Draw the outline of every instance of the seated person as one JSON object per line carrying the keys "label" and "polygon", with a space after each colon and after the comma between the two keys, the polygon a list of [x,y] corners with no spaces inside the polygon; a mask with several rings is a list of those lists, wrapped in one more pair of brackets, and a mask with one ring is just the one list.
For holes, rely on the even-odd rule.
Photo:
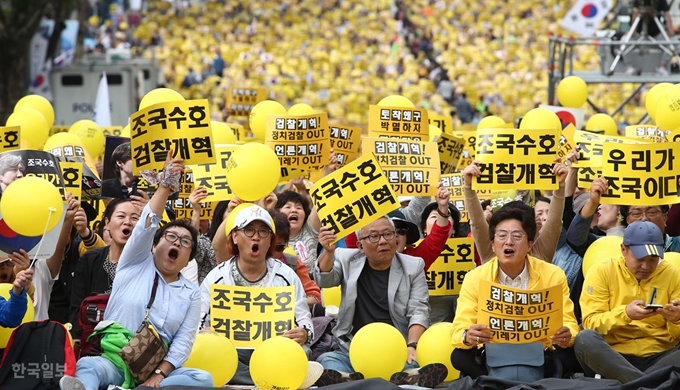
{"label": "seated person", "polygon": [[[577,337],[574,345],[576,356],[587,374],[599,374],[603,377],[627,383],[663,367],[680,365],[680,353],[678,345],[680,334],[680,269],[660,259],[664,256],[664,236],[656,224],[648,221],[639,221],[629,224],[625,231],[620,253],[609,259],[591,267],[586,276],[580,302],[583,313],[583,330]],[[646,303],[660,304],[659,308],[645,308]]]}

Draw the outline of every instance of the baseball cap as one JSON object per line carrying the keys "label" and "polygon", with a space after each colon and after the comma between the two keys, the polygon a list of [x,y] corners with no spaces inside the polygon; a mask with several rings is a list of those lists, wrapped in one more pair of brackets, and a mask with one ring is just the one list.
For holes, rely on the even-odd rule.
{"label": "baseball cap", "polygon": [[264,223],[275,233],[274,223],[268,211],[261,207],[253,204],[252,204],[237,210],[238,209],[233,210],[237,213],[234,219],[233,229],[241,229],[245,227],[249,224],[255,221],[260,221]]}
{"label": "baseball cap", "polygon": [[420,239],[420,233],[418,229],[417,225],[407,220],[404,214],[400,210],[396,210],[388,213],[388,217],[392,220],[395,225],[395,229],[404,228],[408,230],[406,235],[407,239],[406,244],[410,245],[416,242]]}
{"label": "baseball cap", "polygon": [[638,259],[648,256],[655,256],[664,257],[664,235],[656,224],[648,221],[636,221],[627,226],[624,232],[623,244],[630,248],[634,256]]}

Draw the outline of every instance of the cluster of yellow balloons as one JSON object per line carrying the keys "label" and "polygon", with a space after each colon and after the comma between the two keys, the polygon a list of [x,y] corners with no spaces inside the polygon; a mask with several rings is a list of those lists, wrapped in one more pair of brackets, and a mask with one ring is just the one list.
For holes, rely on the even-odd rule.
{"label": "cluster of yellow balloons", "polygon": [[15,232],[21,235],[33,237],[41,236],[44,232],[52,229],[61,221],[64,205],[60,192],[54,185],[45,179],[35,176],[29,176],[14,181],[7,186],[0,199],[0,212],[7,226]]}
{"label": "cluster of yellow balloons", "polygon": [[680,127],[680,84],[660,83],[650,89],[645,99],[645,107],[649,115],[656,123],[659,128],[666,130],[673,130]]}
{"label": "cluster of yellow balloons", "polygon": [[50,130],[54,123],[54,110],[50,102],[40,95],[27,95],[20,99],[15,106],[13,112],[7,120],[6,126],[17,126],[21,127],[21,148],[41,149],[48,137]]}

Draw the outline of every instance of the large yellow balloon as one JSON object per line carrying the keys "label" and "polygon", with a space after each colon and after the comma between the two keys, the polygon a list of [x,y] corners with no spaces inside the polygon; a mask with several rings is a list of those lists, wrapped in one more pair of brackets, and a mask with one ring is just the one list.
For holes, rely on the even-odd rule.
{"label": "large yellow balloon", "polygon": [[47,99],[42,96],[38,95],[27,95],[20,99],[15,106],[13,111],[15,112],[20,111],[26,108],[34,109],[42,114],[47,124],[50,129],[54,126],[55,115],[54,110],[52,105]]}
{"label": "large yellow balloon", "polygon": [[263,144],[257,143],[248,143],[238,148],[231,156],[227,164],[227,182],[234,195],[245,201],[256,201],[263,198],[269,194],[277,187],[280,177],[281,166],[278,158],[272,149]]}
{"label": "large yellow balloon", "polygon": [[341,289],[340,285],[335,287],[325,288],[322,289],[322,295],[324,306],[334,305],[335,306],[340,307],[341,299]]}
{"label": "large yellow balloon", "polygon": [[607,236],[598,239],[588,248],[583,258],[582,267],[582,271],[585,276],[592,265],[608,260],[620,254],[621,254],[621,245],[623,242],[623,238],[619,236]]}
{"label": "large yellow balloon", "polygon": [[596,132],[604,131],[604,134],[610,136],[614,136],[618,135],[618,126],[615,120],[610,116],[601,112],[590,117],[585,126],[585,130],[589,131]]}
{"label": "large yellow balloon", "polygon": [[544,108],[535,108],[526,113],[520,124],[520,129],[531,130],[557,129],[562,130],[562,124],[558,116],[553,112]]}
{"label": "large yellow balloon", "polygon": [[48,138],[43,147],[43,151],[50,151],[55,148],[66,145],[74,145],[83,146],[81,141],[79,137],[71,133],[64,132],[54,134]]}
{"label": "large yellow balloon", "polygon": [[576,108],[581,108],[586,101],[588,96],[587,85],[584,80],[577,76],[568,76],[559,83],[556,93],[558,99],[561,105],[565,107]]}
{"label": "large yellow balloon", "polygon": [[[0,348],[6,348],[8,342],[10,338],[12,333],[16,328],[10,328],[0,327]],[[33,321],[34,317],[34,307],[32,299],[28,295],[27,309],[25,314],[21,322],[21,324]],[[11,299],[10,298],[10,291],[13,287],[13,284],[9,283],[0,283],[0,295],[7,300]]]}
{"label": "large yellow balloon", "polygon": [[264,141],[267,133],[266,126],[267,115],[285,115],[287,112],[284,106],[277,102],[272,100],[265,100],[256,104],[251,111],[249,118],[250,131],[260,140]]}
{"label": "large yellow balloon", "polygon": [[448,374],[445,381],[451,381],[459,377],[459,372],[452,366],[451,359],[451,355],[454,348],[451,342],[451,331],[453,324],[450,322],[441,322],[432,325],[423,333],[418,342],[418,347],[416,351],[417,360],[420,366],[424,366],[429,364],[438,363],[444,364],[448,370]]}
{"label": "large yellow balloon", "polygon": [[[405,338],[397,329],[390,325],[377,322],[366,325],[359,330],[354,337],[350,345],[349,354],[352,367],[358,372],[360,372],[367,378],[382,378],[388,381],[395,372],[402,371],[406,363],[407,355],[407,348]],[[448,340],[442,340],[443,343]]]}
{"label": "large yellow balloon", "polygon": [[200,332],[197,335],[188,359],[185,363],[183,367],[199,369],[209,372],[213,378],[215,386],[221,387],[228,383],[236,372],[238,364],[238,356],[236,348],[229,339],[215,332]]}
{"label": "large yellow balloon", "polygon": [[314,109],[309,105],[304,103],[299,103],[294,105],[289,108],[287,113],[290,115],[311,115],[315,113]]}
{"label": "large yellow balloon", "polygon": [[11,114],[6,123],[6,126],[21,126],[21,140],[22,148],[41,150],[48,137],[50,128],[42,114],[37,110],[29,108],[22,108],[22,109]]}
{"label": "large yellow balloon", "polygon": [[664,90],[658,101],[656,111],[656,116],[655,120],[658,127],[665,130],[669,130],[674,129],[680,126],[680,84],[676,84]]}
{"label": "large yellow balloon", "polygon": [[378,106],[392,107],[415,108],[415,106],[412,101],[405,97],[400,95],[391,95],[384,98],[378,102]]}
{"label": "large yellow balloon", "polygon": [[667,262],[679,268],[680,268],[680,253],[674,252],[665,252],[664,255],[663,261]]}
{"label": "large yellow balloon", "polygon": [[0,212],[8,227],[17,233],[22,235],[34,237],[43,235],[46,224],[48,231],[55,227],[61,218],[64,205],[59,190],[47,180],[36,176],[28,176],[14,181],[7,186],[0,199]]}
{"label": "large yellow balloon", "polygon": [[297,390],[306,378],[308,365],[307,355],[299,344],[291,339],[281,336],[268,339],[254,349],[250,362],[250,373],[255,386],[262,390]]}
{"label": "large yellow balloon", "polygon": [[429,141],[432,142],[437,142],[442,133],[442,131],[436,126],[432,124],[429,124]]}
{"label": "large yellow balloon", "polygon": [[646,95],[645,100],[645,107],[647,112],[652,119],[656,121],[656,111],[659,100],[664,91],[673,86],[673,84],[669,83],[660,83],[655,85],[650,89]]}
{"label": "large yellow balloon", "polygon": [[130,126],[128,123],[123,129],[121,132],[121,137],[125,137],[130,138]]}
{"label": "large yellow balloon", "polygon": [[161,103],[179,101],[185,101],[184,97],[178,92],[168,88],[157,88],[147,93],[141,100],[139,106],[139,110],[143,109],[150,106]]}
{"label": "large yellow balloon", "polygon": [[477,129],[483,129],[490,128],[488,129],[502,128],[506,128],[506,122],[501,118],[497,116],[487,116],[482,119],[477,126]]}
{"label": "large yellow balloon", "polygon": [[211,126],[214,144],[236,144],[237,140],[236,134],[234,132],[226,123],[214,121],[211,121]]}
{"label": "large yellow balloon", "polygon": [[106,138],[103,131],[94,121],[88,120],[81,120],[74,123],[69,129],[69,133],[73,134],[79,137],[83,145],[90,155],[91,156],[100,156],[104,151]]}

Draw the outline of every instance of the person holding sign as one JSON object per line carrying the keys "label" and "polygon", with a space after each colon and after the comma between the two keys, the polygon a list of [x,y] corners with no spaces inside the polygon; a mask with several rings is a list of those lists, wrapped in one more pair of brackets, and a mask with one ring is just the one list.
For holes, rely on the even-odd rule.
{"label": "person holding sign", "polygon": [[[536,236],[536,223],[533,209],[521,202],[510,202],[494,213],[489,224],[489,237],[495,257],[481,266],[467,273],[462,285],[451,333],[451,342],[455,348],[451,357],[452,365],[464,375],[474,377],[486,375],[507,379],[531,382],[544,376],[543,350],[548,350],[555,345],[559,347],[555,353],[565,367],[564,372],[575,372],[567,366],[574,361],[572,352],[573,338],[580,330],[573,313],[573,304],[569,297],[569,290],[564,272],[558,267],[529,255]],[[493,302],[486,303],[478,301],[489,292],[482,291],[480,285],[482,281],[526,291],[524,295],[531,296],[532,292],[558,286],[562,294],[550,299],[555,303],[546,302],[542,297],[541,302],[550,305],[561,304],[563,312],[557,312],[563,325],[552,334],[546,326],[532,327],[547,323],[544,318],[537,318],[537,322],[531,321],[531,330],[522,328],[511,318],[502,320],[504,328],[499,328],[490,323],[479,323],[477,318],[481,315],[480,304],[495,307]],[[511,301],[505,314],[529,315],[530,311],[525,301]],[[502,343],[501,332],[519,336],[513,344]],[[485,349],[486,362],[479,364],[475,361],[479,346]]]}
{"label": "person holding sign", "polygon": [[636,221],[626,227],[620,254],[609,260],[592,266],[587,273],[581,297],[581,305],[583,312],[583,330],[576,338],[574,346],[577,358],[587,374],[599,374],[603,377],[627,383],[661,368],[680,365],[680,283],[680,269],[663,260],[665,237],[657,225],[649,221]]}

